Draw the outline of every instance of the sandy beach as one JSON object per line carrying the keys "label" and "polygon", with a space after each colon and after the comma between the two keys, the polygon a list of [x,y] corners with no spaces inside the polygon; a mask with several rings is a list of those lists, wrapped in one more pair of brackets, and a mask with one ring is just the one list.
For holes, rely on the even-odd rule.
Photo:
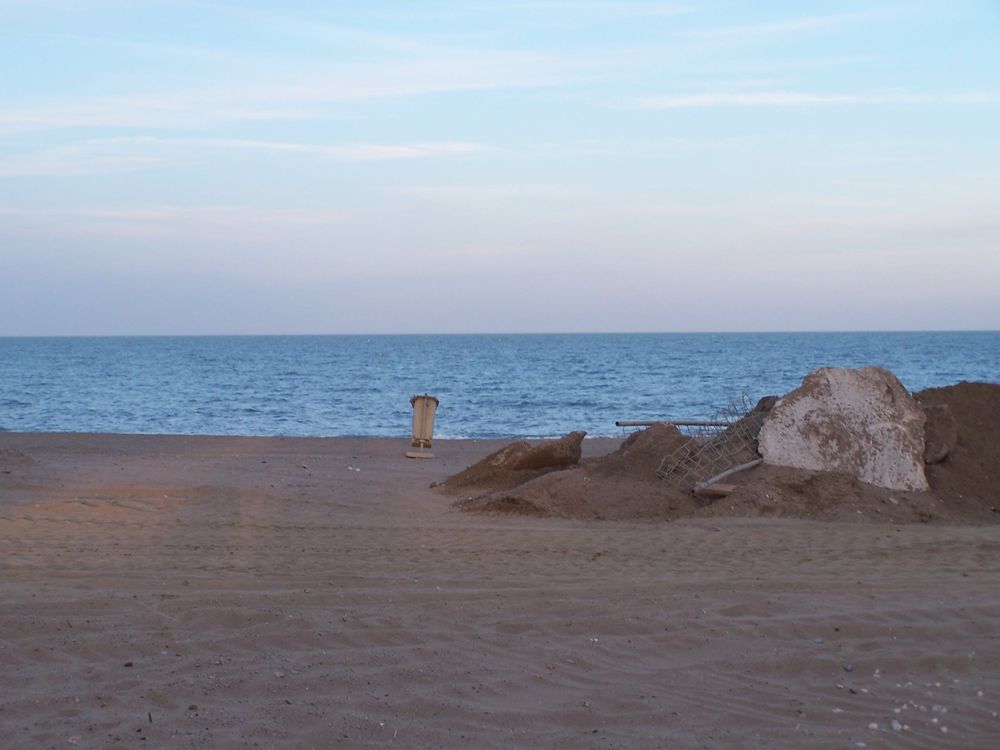
{"label": "sandy beach", "polygon": [[[433,461],[406,460],[404,440],[177,437],[0,433],[0,529],[2,608],[0,619],[0,746],[7,748],[477,747],[631,748],[804,747],[994,748],[1000,734],[1000,526],[987,524],[807,521],[769,518],[709,517],[673,521],[587,521],[459,511],[451,498],[429,488],[501,446],[492,441],[438,441]],[[584,458],[614,451],[620,440],[586,440]]]}

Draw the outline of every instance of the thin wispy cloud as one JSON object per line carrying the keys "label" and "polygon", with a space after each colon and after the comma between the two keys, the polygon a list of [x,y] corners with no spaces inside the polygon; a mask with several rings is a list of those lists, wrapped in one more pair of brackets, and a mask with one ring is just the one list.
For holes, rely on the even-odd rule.
{"label": "thin wispy cloud", "polygon": [[[246,7],[227,3],[207,2],[196,2],[197,6],[204,12],[219,14],[249,28],[267,28],[270,33],[307,40],[332,42],[341,45],[355,45],[376,51],[394,53],[431,53],[443,49],[441,44],[416,35],[371,30],[371,24],[364,22],[369,13],[369,9],[359,4],[356,8],[318,7],[308,14],[291,14],[279,8]],[[418,13],[415,17],[426,18]]]}
{"label": "thin wispy cloud", "polygon": [[918,105],[951,104],[984,105],[1000,103],[1000,94],[982,91],[947,93],[918,93],[896,92],[856,93],[843,94],[794,91],[759,91],[755,92],[710,92],[642,97],[636,102],[640,108],[655,110],[702,108],[771,107],[825,107],[843,105]]}
{"label": "thin wispy cloud", "polygon": [[414,185],[394,186],[387,191],[392,195],[445,204],[476,204],[489,207],[512,202],[546,203],[564,201],[571,201],[578,204],[582,200],[594,200],[598,198],[607,198],[607,192],[572,184],[465,185],[451,184],[447,185]]}
{"label": "thin wispy cloud", "polygon": [[571,58],[524,52],[485,52],[408,62],[337,65],[307,71],[292,69],[267,73],[259,84],[247,84],[245,75],[237,82],[226,80],[178,91],[70,99],[61,103],[19,107],[9,106],[0,112],[0,134],[63,128],[195,128],[221,123],[324,118],[338,115],[330,107],[359,104],[367,101],[473,91],[546,87],[569,79],[582,64]]}
{"label": "thin wispy cloud", "polygon": [[471,12],[480,12],[484,11],[505,14],[527,15],[529,18],[540,13],[553,13],[562,14],[564,22],[571,22],[582,17],[587,18],[610,19],[663,18],[684,15],[696,12],[699,8],[694,4],[653,2],[573,2],[565,0],[530,0],[526,2],[492,3],[471,3],[468,7]]}
{"label": "thin wispy cloud", "polygon": [[801,17],[774,21],[711,27],[684,31],[684,35],[705,39],[759,39],[770,36],[796,34],[824,29],[834,28],[869,20],[877,16],[884,16],[886,11],[867,11],[867,12],[833,14]]}
{"label": "thin wispy cloud", "polygon": [[417,143],[361,143],[334,145],[224,138],[165,138],[139,136],[88,140],[49,148],[0,160],[0,177],[23,177],[64,176],[118,173],[174,165],[179,162],[198,163],[217,150],[235,150],[314,157],[347,162],[378,162],[398,160],[427,159],[475,154],[489,150],[485,144],[458,141]]}
{"label": "thin wispy cloud", "polygon": [[235,220],[244,221],[251,216],[262,222],[284,223],[289,222],[305,222],[325,224],[340,217],[335,213],[328,211],[319,212],[315,211],[272,209],[264,210],[256,206],[211,205],[203,206],[188,206],[165,204],[156,204],[137,207],[110,207],[102,206],[55,208],[47,208],[12,206],[0,206],[0,216],[27,220],[82,219],[106,222],[171,222],[210,218],[218,220]]}
{"label": "thin wispy cloud", "polygon": [[[0,244],[17,244],[20,238],[84,239],[105,242],[171,240],[256,243],[287,241],[294,237],[300,246],[321,244],[325,233],[344,225],[348,218],[345,213],[334,209],[315,210],[295,208],[264,207],[255,205],[212,205],[190,206],[170,204],[152,204],[132,206],[99,206],[48,208],[13,206],[0,206]],[[197,255],[197,243],[184,252]],[[146,254],[139,252],[135,258],[141,258]]]}
{"label": "thin wispy cloud", "polygon": [[665,18],[698,12],[699,6],[692,3],[666,3],[659,0],[613,2],[602,0],[595,2],[579,2],[572,0],[527,0],[520,2],[425,2],[392,8],[373,4],[357,4],[338,11],[338,15],[358,20],[385,22],[431,21],[489,17],[496,18],[514,18],[524,27],[535,25],[547,26],[556,20],[564,25],[615,20]]}
{"label": "thin wispy cloud", "polygon": [[237,139],[160,139],[160,143],[234,149],[320,156],[342,161],[381,161],[405,159],[424,159],[478,153],[488,150],[487,145],[468,142],[438,142],[403,144],[369,144],[329,145]]}
{"label": "thin wispy cloud", "polygon": [[167,161],[164,155],[152,152],[148,147],[155,139],[121,137],[83,141],[44,148],[32,152],[0,158],[0,178],[27,177],[64,177],[99,174],[115,174],[153,168],[164,165]]}

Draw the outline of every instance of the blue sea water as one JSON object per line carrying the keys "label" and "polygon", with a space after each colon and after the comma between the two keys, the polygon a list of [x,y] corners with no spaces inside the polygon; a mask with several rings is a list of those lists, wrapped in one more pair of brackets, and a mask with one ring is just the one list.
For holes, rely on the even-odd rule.
{"label": "blue sea water", "polygon": [[0,338],[0,430],[23,431],[334,436],[407,436],[411,427],[410,395],[428,392],[440,397],[435,437],[543,437],[581,428],[596,436],[622,434],[614,424],[618,419],[708,418],[743,392],[755,397],[786,393],[815,367],[880,365],[893,371],[911,391],[968,380],[1000,382],[1000,332],[901,332],[893,333],[604,334],[512,335]]}

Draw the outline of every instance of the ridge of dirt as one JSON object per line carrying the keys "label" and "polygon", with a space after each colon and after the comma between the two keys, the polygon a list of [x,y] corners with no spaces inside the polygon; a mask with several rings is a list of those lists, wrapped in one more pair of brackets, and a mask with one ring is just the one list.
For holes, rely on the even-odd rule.
{"label": "ridge of dirt", "polygon": [[710,501],[676,490],[655,475],[662,458],[692,441],[671,425],[658,424],[628,436],[616,451],[567,469],[545,470],[529,474],[491,471],[489,459],[512,447],[508,446],[456,476],[450,491],[466,495],[455,503],[461,510],[595,520],[672,520],[683,517],[762,516],[846,521],[909,522],[947,521],[984,524],[1000,522],[1000,384],[962,382],[951,386],[929,389],[913,395],[923,407],[947,407],[953,417],[958,439],[942,460],[925,466],[930,491],[907,492],[872,486],[849,475],[763,465],[730,479],[738,488],[728,497]]}

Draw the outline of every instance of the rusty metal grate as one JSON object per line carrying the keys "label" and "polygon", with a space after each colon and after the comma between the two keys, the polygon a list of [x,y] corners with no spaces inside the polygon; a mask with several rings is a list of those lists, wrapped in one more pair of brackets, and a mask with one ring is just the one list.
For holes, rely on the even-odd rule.
{"label": "rusty metal grate", "polygon": [[692,433],[693,440],[664,457],[657,471],[658,476],[684,492],[691,491],[708,480],[759,458],[757,439],[764,421],[776,401],[776,397],[765,397],[755,405],[750,397],[745,393],[721,410],[713,420],[714,424],[697,427]]}

